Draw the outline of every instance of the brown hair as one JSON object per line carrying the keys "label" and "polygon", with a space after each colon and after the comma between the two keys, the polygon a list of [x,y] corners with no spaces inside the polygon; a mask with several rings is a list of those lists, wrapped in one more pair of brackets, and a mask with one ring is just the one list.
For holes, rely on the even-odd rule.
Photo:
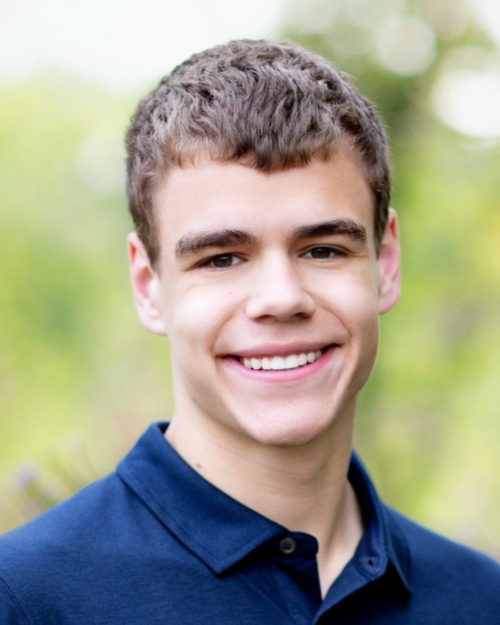
{"label": "brown hair", "polygon": [[361,95],[330,62],[292,43],[242,40],[218,46],[192,56],[163,79],[155,90],[140,102],[126,135],[127,154],[127,191],[129,206],[137,232],[146,247],[152,266],[156,263],[160,252],[154,217],[153,200],[155,187],[168,166],[194,163],[200,155],[221,161],[240,160],[245,164],[267,172],[277,171],[307,164],[316,156],[327,157],[343,138],[349,140],[364,167],[374,199],[374,230],[378,249],[386,225],[390,193],[391,177],[386,137],[383,126],[371,102]]}

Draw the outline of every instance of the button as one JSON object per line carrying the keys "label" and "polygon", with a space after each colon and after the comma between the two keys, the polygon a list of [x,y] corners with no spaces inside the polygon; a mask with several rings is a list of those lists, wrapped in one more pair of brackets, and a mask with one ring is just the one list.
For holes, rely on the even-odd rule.
{"label": "button", "polygon": [[286,555],[290,555],[294,553],[297,547],[297,543],[294,539],[290,537],[286,537],[281,540],[279,544],[279,547],[282,553]]}

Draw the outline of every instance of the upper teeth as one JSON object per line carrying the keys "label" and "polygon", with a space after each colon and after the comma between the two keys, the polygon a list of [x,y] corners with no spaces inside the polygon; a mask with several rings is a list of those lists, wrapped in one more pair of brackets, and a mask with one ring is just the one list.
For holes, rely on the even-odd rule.
{"label": "upper teeth", "polygon": [[276,370],[293,369],[313,362],[320,357],[322,353],[321,350],[317,350],[306,353],[292,354],[285,357],[278,356],[258,358],[245,358],[242,360],[245,367],[257,370],[263,369],[266,370]]}

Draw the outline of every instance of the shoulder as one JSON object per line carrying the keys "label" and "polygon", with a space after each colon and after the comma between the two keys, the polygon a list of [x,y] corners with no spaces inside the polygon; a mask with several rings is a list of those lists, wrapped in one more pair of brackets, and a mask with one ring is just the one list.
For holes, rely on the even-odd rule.
{"label": "shoulder", "polygon": [[446,570],[451,575],[459,565],[468,565],[459,573],[464,574],[472,567],[475,571],[483,570],[497,578],[497,584],[500,580],[500,564],[491,558],[469,547],[462,545],[432,531],[427,529],[392,509],[385,507],[386,516],[390,524],[398,529],[405,536],[411,555],[412,565],[426,569],[430,575],[437,567],[442,574]]}
{"label": "shoulder", "polygon": [[[491,558],[473,549],[457,543],[423,527],[391,509],[384,507],[390,533],[402,537],[408,549],[408,560],[409,584],[413,595],[416,599],[425,597],[425,603],[431,608],[449,615],[451,611],[460,611],[477,612],[478,617],[485,613],[498,614],[500,610],[500,564]],[[478,623],[487,622],[482,619]]]}
{"label": "shoulder", "polygon": [[43,557],[40,552],[42,544],[46,550],[59,546],[63,548],[73,545],[80,547],[91,535],[94,541],[99,527],[108,517],[108,513],[113,512],[113,517],[119,518],[127,499],[126,494],[127,489],[114,473],[87,486],[70,498],[54,507],[22,526],[0,537],[0,571],[10,562],[10,558],[6,558],[6,554],[12,553]]}
{"label": "shoulder", "polygon": [[0,622],[11,624],[36,622],[28,618],[31,605],[49,606],[51,600],[64,587],[68,587],[75,578],[75,571],[86,569],[89,573],[88,562],[99,562],[98,554],[102,553],[103,545],[113,542],[113,536],[118,536],[125,517],[131,514],[127,509],[133,510],[134,498],[128,496],[127,487],[113,474],[88,486],[66,501],[56,506],[25,525],[0,537]]}
{"label": "shoulder", "polygon": [[100,481],[93,483],[72,497],[22,527],[0,537],[0,625],[60,625],[64,623],[87,625],[91,623],[157,623],[162,619],[162,610],[172,610],[172,604],[184,597],[196,578],[207,575],[194,556],[171,534],[156,513],[128,487],[118,474],[114,473]]}

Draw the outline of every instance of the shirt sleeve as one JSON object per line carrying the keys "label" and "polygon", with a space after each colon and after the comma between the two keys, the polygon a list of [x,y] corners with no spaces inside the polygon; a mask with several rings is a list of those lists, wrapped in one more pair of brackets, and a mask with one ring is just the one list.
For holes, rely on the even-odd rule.
{"label": "shirt sleeve", "polygon": [[0,576],[0,621],[1,625],[31,625],[15,596],[4,580]]}

